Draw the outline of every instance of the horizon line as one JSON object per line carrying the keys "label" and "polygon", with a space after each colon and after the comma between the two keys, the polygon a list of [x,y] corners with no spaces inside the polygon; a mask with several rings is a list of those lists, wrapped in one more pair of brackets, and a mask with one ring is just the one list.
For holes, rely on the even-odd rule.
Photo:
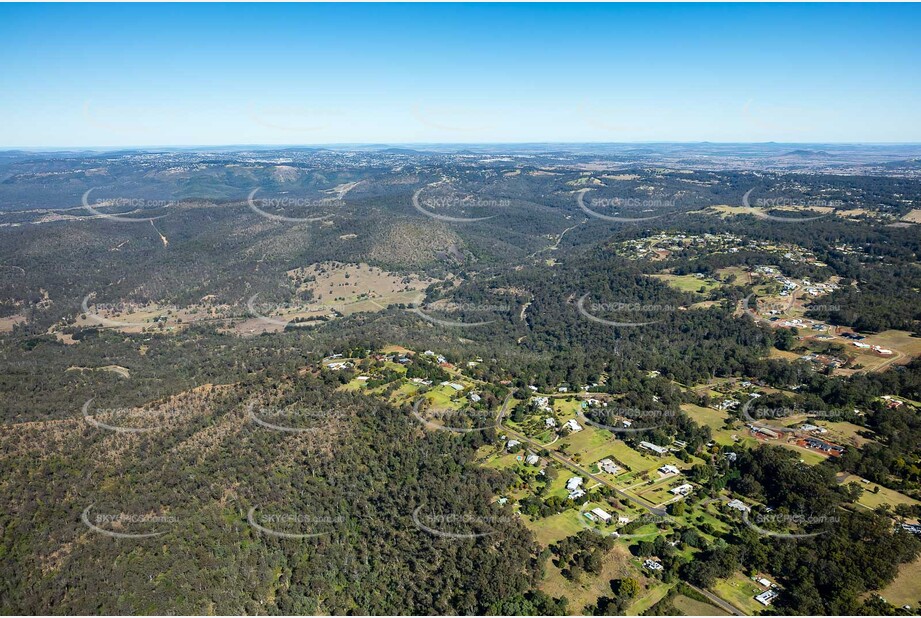
{"label": "horizon line", "polygon": [[469,142],[438,141],[426,142],[327,142],[307,143],[197,144],[156,144],[89,146],[0,146],[0,152],[13,152],[18,151],[35,152],[90,151],[99,152],[129,150],[231,149],[283,149],[345,147],[353,148],[427,146],[535,146],[546,145],[569,146],[640,145],[760,145],[795,146],[807,145],[818,146],[921,146],[921,141],[907,141],[903,142],[881,141],[722,141],[699,140],[689,141],[650,140],[652,141],[507,141],[485,142],[481,141]]}

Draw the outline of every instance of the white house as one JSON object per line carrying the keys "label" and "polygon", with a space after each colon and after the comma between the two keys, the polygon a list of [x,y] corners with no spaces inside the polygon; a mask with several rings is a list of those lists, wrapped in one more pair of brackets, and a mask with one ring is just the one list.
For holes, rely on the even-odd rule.
{"label": "white house", "polygon": [[569,479],[566,484],[566,490],[573,491],[577,489],[581,486],[583,482],[583,478],[578,476],[574,476]]}
{"label": "white house", "polygon": [[775,589],[770,589],[754,597],[756,601],[760,603],[765,606],[769,606],[774,599],[780,595]]}
{"label": "white house", "polygon": [[508,441],[506,445],[506,449],[510,451],[521,444],[520,440],[512,439]]}
{"label": "white house", "polygon": [[548,417],[544,419],[546,429],[547,428],[555,428],[557,424],[555,419],[551,417]]}
{"label": "white house", "polygon": [[661,466],[658,470],[659,472],[665,475],[675,475],[680,474],[680,470],[676,466],[669,464]]}
{"label": "white house", "polygon": [[750,507],[740,500],[734,499],[727,503],[728,507],[736,510],[742,512],[750,512]]}
{"label": "white house", "polygon": [[685,483],[674,488],[669,491],[677,496],[686,496],[693,491],[693,485]]}
{"label": "white house", "polygon": [[540,459],[537,454],[531,453],[530,453],[525,460],[527,465],[531,465],[533,466],[538,464],[540,460]]}
{"label": "white house", "polygon": [[583,430],[582,426],[577,423],[575,419],[571,419],[565,423],[564,427],[569,429],[573,433],[578,432]]}
{"label": "white house", "polygon": [[609,523],[612,519],[611,515],[600,508],[593,508],[590,512],[595,518],[605,524]]}
{"label": "white house", "polygon": [[662,571],[664,568],[662,564],[654,560],[650,559],[646,559],[644,562],[644,567],[650,570],[655,571]]}
{"label": "white house", "polygon": [[600,460],[597,464],[602,471],[610,474],[615,475],[619,473],[621,469],[614,461],[608,458]]}

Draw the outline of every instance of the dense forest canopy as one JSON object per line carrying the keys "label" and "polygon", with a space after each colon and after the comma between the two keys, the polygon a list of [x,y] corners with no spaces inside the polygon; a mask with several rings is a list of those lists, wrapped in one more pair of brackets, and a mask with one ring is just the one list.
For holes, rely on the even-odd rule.
{"label": "dense forest canopy", "polygon": [[[901,612],[877,596],[921,551],[918,533],[905,529],[921,517],[921,368],[915,348],[921,329],[921,233],[909,214],[921,208],[921,181],[898,168],[844,175],[827,169],[711,169],[614,149],[602,165],[595,152],[515,153],[502,157],[403,150],[353,153],[319,150],[274,152],[283,165],[249,153],[4,156],[0,237],[0,499],[0,610],[5,613],[506,614],[623,613],[664,584],[649,612],[672,610],[689,600],[715,607],[710,595],[725,578],[773,576],[780,591],[768,613],[839,614]],[[585,431],[619,452],[621,469],[649,461],[649,444],[664,450],[694,492],[645,504],[604,476]],[[758,428],[792,432],[814,419],[834,421],[852,433],[846,449],[814,461],[803,445],[771,445],[751,436]],[[76,206],[99,166],[114,180],[97,193],[102,213],[140,217],[140,224],[89,214]],[[444,402],[466,402],[449,417],[455,431],[434,431],[424,417],[438,407],[413,398],[442,388]],[[614,514],[648,510],[617,528],[592,527],[580,509],[592,504]],[[814,221],[786,204],[833,203]],[[660,483],[659,463],[629,481],[638,487]],[[249,207],[245,195],[257,187],[272,219]],[[563,486],[574,475],[595,476],[581,495]],[[903,495],[896,507],[867,505],[866,496]],[[564,534],[547,533],[547,522],[579,522]],[[796,315],[771,309],[768,301],[789,298]],[[723,505],[731,496],[751,506],[745,516]],[[554,427],[562,409],[573,410],[574,426]],[[771,207],[742,206],[747,193]]]}

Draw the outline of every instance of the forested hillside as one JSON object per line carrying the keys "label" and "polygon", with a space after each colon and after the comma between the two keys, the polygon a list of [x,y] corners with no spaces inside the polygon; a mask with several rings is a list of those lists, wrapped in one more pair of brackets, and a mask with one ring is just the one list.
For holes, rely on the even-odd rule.
{"label": "forested hillside", "polygon": [[[676,611],[801,614],[906,613],[882,594],[910,594],[921,545],[921,279],[919,271],[921,186],[909,167],[846,175],[828,166],[740,170],[723,148],[707,168],[693,147],[611,148],[595,151],[512,148],[500,154],[399,149],[3,155],[0,163],[0,468],[0,612],[34,614],[598,614]],[[764,145],[761,162],[788,156]]]}

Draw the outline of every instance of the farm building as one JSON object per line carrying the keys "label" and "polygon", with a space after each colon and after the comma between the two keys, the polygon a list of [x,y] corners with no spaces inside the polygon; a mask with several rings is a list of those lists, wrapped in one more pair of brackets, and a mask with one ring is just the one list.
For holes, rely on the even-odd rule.
{"label": "farm building", "polygon": [[668,448],[659,446],[646,441],[640,441],[640,447],[654,452],[660,455],[668,454]]}

